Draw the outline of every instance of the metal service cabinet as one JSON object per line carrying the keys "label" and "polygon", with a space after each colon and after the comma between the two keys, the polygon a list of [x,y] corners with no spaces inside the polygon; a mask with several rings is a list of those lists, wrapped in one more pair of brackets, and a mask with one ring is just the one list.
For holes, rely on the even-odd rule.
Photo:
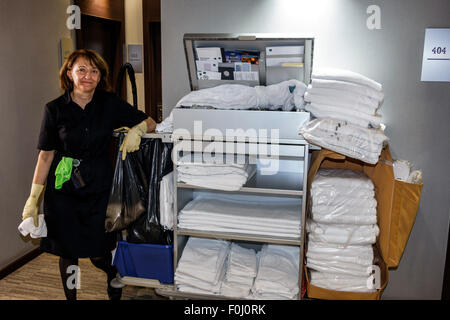
{"label": "metal service cabinet", "polygon": [[[190,237],[225,240],[259,251],[267,244],[298,247],[299,256],[298,277],[298,293],[294,298],[301,299],[305,289],[302,285],[306,215],[307,176],[310,145],[298,133],[299,127],[310,119],[310,113],[298,110],[290,111],[240,110],[221,110],[198,108],[174,108],[173,113],[174,132],[172,137],[174,145],[173,159],[174,167],[174,221],[178,221],[179,212],[190,202],[201,197],[224,197],[252,201],[264,201],[295,202],[298,206],[298,215],[301,222],[297,236],[276,236],[253,232],[211,231],[200,228],[181,228],[176,222],[174,228],[174,267],[175,273],[187,242]],[[254,34],[186,34],[183,39],[191,90],[197,90],[231,83],[244,84],[250,86],[265,86],[278,83],[285,80],[296,79],[309,84],[312,70],[314,38],[294,35]],[[206,150],[226,156],[247,156],[256,162],[256,174],[249,179],[246,184],[237,191],[224,191],[180,182],[177,178],[178,161],[183,155],[191,153],[202,153]],[[175,297],[202,299],[228,299],[236,297],[223,296],[219,293],[203,294],[180,290],[176,278],[172,288],[165,287],[156,289],[159,294]],[[231,77],[233,71],[240,62],[250,62],[251,77],[244,79]],[[198,69],[199,64],[217,59],[213,74]],[[268,132],[267,139],[263,139],[257,134],[262,130]],[[201,131],[196,130],[195,122],[201,122]],[[270,135],[271,130],[277,130],[277,137]],[[269,163],[272,172],[266,171]],[[231,136],[226,132],[232,132]]]}

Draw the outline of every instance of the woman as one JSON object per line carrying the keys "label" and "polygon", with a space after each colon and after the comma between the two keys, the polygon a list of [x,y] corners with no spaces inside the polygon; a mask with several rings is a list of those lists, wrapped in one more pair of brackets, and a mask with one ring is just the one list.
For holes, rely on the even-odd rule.
{"label": "woman", "polygon": [[[93,51],[84,49],[73,52],[60,70],[60,86],[66,93],[47,104],[45,108],[38,145],[40,151],[33,178],[31,192],[24,208],[22,219],[33,217],[36,227],[38,223],[38,213],[39,201],[46,183],[44,201],[44,215],[48,232],[46,237],[41,239],[41,250],[60,256],[59,264],[65,295],[68,300],[76,300],[76,290],[67,284],[69,279],[68,266],[78,265],[78,258],[89,258],[94,265],[107,273],[109,299],[120,299],[121,289],[112,288],[110,281],[115,278],[117,270],[111,264],[112,257],[111,252],[116,246],[116,233],[107,233],[104,226],[110,189],[112,184],[113,170],[109,158],[110,143],[114,129],[121,127],[130,128],[120,148],[123,160],[127,153],[138,150],[142,135],[155,129],[156,123],[144,113],[138,110],[108,91],[110,87],[108,81],[108,66],[102,57]],[[61,180],[59,164],[68,159],[72,159],[72,173],[69,180]]]}

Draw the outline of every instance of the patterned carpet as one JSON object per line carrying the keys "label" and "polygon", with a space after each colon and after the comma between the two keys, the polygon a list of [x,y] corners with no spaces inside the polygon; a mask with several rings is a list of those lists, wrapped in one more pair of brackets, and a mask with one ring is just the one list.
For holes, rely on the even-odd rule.
{"label": "patterned carpet", "polygon": [[[44,253],[0,281],[0,300],[65,300],[65,296],[62,287],[58,263],[60,257]],[[77,293],[77,299],[82,300],[108,300],[108,296],[106,290],[106,274],[93,266],[89,259],[79,259],[79,263],[81,278],[81,286]],[[149,288],[133,286],[127,286],[123,289],[122,300],[167,300],[167,298],[157,295],[153,289]]]}

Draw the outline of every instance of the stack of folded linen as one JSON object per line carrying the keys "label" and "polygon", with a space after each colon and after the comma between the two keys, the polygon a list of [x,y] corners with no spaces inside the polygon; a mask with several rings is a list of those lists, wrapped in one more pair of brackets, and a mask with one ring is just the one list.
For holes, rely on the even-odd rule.
{"label": "stack of folded linen", "polygon": [[160,206],[160,224],[167,230],[173,230],[174,222],[174,201],[173,203],[174,195],[174,191],[173,172],[166,175],[161,179],[160,186],[160,200],[159,198]]}
{"label": "stack of folded linen", "polygon": [[301,201],[294,199],[280,201],[272,199],[251,200],[247,199],[238,199],[224,196],[212,198],[205,196],[200,196],[190,202],[179,212],[178,227],[184,229],[202,230],[206,231],[240,233],[291,238],[299,238],[300,234],[301,216],[300,218],[301,206]]}
{"label": "stack of folded linen", "polygon": [[224,156],[224,158],[208,158],[199,153],[185,155],[177,161],[177,181],[186,183],[191,185],[213,189],[229,191],[238,191],[256,172],[256,165],[252,164],[244,157],[239,157],[235,162],[233,158],[232,161]]}
{"label": "stack of folded linen", "polygon": [[308,87],[304,97],[306,103],[305,110],[310,112],[317,119],[300,129],[300,133],[310,142],[331,150],[371,163],[376,163],[384,143],[387,139],[382,129],[381,116],[376,113],[383,101],[384,97],[381,84],[360,74],[348,70],[332,69],[322,69],[313,73],[311,83]]}
{"label": "stack of folded linen", "polygon": [[310,215],[306,228],[308,234],[307,265],[311,272],[311,284],[324,288],[338,291],[369,292],[376,291],[371,285],[371,277],[374,257],[373,246],[380,231],[376,223],[376,202],[373,183],[363,172],[341,169],[320,169],[312,183],[310,194],[311,198]]}
{"label": "stack of folded linen", "polygon": [[230,249],[230,242],[221,240],[215,240],[190,237],[187,242],[180,259],[175,274],[175,280],[179,290],[193,293],[216,294],[220,294],[220,292],[226,269],[227,259]]}
{"label": "stack of folded linen", "polygon": [[263,299],[276,300],[297,299],[299,291],[299,259],[300,251],[299,247],[293,246],[269,245],[264,245],[259,253],[259,258],[258,271],[252,289],[252,297],[255,299]]}
{"label": "stack of folded linen", "polygon": [[257,259],[255,250],[244,248],[232,242],[228,260],[228,264],[225,279],[222,283],[221,291],[221,295],[239,298],[249,298],[252,286],[257,273]]}

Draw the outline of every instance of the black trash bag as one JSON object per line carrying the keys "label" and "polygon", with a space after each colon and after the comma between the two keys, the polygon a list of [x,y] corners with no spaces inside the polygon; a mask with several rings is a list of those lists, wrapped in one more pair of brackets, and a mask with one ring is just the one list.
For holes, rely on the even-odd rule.
{"label": "black trash bag", "polygon": [[122,153],[119,148],[123,141],[124,133],[119,133],[118,146],[116,150],[116,162],[113,182],[106,214],[105,227],[107,232],[124,230],[132,223],[138,219],[146,210],[147,203],[146,192],[148,186],[145,173],[140,162],[135,153],[129,153],[124,161],[122,158]]}
{"label": "black trash bag", "polygon": [[148,200],[146,213],[134,222],[127,230],[127,242],[141,244],[143,243],[168,245],[173,243],[173,231],[165,229],[160,223],[160,207],[159,203],[160,183],[164,176],[173,171],[173,165],[171,157],[171,153],[173,148],[173,144],[164,143],[159,139],[144,139],[141,143],[139,156],[148,181],[148,190],[147,194]]}

